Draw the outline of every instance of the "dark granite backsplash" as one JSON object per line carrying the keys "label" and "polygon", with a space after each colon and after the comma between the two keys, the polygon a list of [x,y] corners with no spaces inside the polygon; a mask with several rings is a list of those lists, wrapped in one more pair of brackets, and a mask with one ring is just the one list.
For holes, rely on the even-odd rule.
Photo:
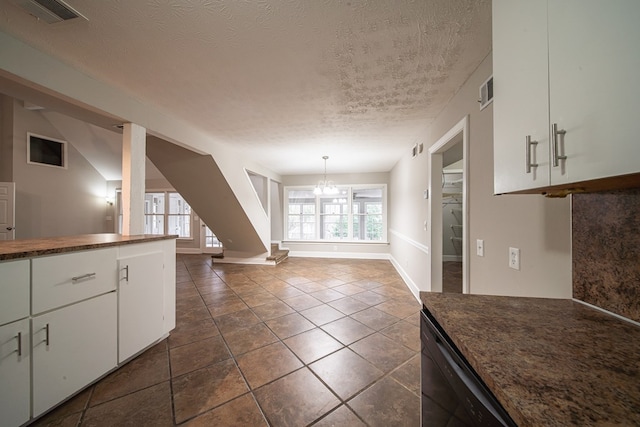
{"label": "dark granite backsplash", "polygon": [[640,188],[635,189],[595,193],[576,194],[572,196],[573,297],[580,300],[600,307],[630,319],[640,322]]}

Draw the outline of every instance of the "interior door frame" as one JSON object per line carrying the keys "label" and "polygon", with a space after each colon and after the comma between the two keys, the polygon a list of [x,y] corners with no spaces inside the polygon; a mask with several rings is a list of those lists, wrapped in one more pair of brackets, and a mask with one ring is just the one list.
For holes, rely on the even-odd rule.
{"label": "interior door frame", "polygon": [[443,153],[457,143],[459,134],[462,134],[463,151],[462,216],[462,233],[463,293],[470,293],[469,274],[469,217],[468,213],[469,205],[468,201],[469,175],[469,115],[466,115],[457,123],[434,144],[428,149],[428,165],[430,177],[429,182],[429,197],[428,220],[431,245],[431,272],[430,283],[432,292],[443,292],[442,274],[443,252],[442,237],[443,233],[442,200],[442,187]]}

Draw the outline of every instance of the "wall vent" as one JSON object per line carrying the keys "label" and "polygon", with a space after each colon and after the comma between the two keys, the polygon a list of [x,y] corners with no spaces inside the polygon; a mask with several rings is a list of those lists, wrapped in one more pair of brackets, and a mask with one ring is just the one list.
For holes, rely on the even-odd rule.
{"label": "wall vent", "polygon": [[17,5],[38,19],[51,24],[74,19],[79,18],[86,20],[88,19],[62,0],[14,0]]}
{"label": "wall vent", "polygon": [[480,110],[482,110],[493,101],[493,77],[491,76],[480,86],[479,93],[480,97],[478,101],[480,105]]}

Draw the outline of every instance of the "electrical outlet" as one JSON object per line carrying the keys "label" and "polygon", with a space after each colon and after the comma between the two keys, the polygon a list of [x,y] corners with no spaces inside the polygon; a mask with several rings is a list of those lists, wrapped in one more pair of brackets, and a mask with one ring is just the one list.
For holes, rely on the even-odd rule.
{"label": "electrical outlet", "polygon": [[520,249],[511,247],[509,249],[509,267],[513,269],[520,270]]}
{"label": "electrical outlet", "polygon": [[476,251],[477,255],[478,256],[483,257],[484,255],[484,241],[481,239],[477,239]]}

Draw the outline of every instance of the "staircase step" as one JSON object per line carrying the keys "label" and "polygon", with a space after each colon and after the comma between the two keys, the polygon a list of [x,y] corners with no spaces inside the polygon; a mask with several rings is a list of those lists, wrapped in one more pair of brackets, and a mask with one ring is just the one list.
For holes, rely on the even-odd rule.
{"label": "staircase step", "polygon": [[273,261],[277,264],[285,260],[288,256],[289,250],[283,250],[277,249],[279,250],[272,251],[271,255],[266,258],[267,261]]}

